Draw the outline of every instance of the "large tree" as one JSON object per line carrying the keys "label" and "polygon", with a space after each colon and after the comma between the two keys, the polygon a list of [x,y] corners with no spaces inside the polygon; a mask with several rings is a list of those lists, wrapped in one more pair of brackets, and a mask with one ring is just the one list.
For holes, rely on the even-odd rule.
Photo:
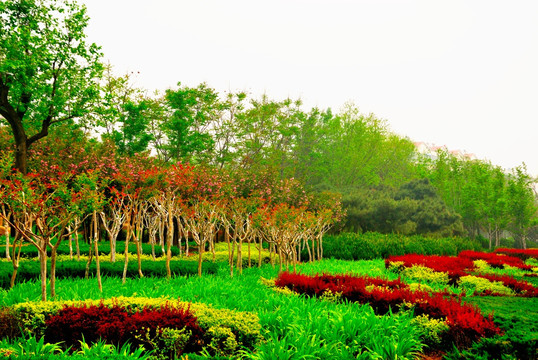
{"label": "large tree", "polygon": [[15,146],[15,167],[23,173],[27,172],[27,162],[28,150],[31,145],[49,134],[50,127],[58,123],[67,122],[81,117],[90,110],[90,106],[98,93],[97,81],[102,71],[102,66],[99,61],[101,56],[99,48],[94,44],[88,44],[84,32],[89,19],[86,15],[86,8],[68,0],[5,0],[0,3],[0,114],[10,126]]}

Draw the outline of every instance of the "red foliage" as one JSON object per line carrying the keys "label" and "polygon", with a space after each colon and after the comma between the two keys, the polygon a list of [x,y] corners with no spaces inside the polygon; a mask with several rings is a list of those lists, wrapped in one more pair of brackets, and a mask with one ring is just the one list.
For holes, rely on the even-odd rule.
{"label": "red foliage", "polygon": [[403,262],[403,267],[410,267],[418,265],[427,267],[435,271],[448,273],[451,283],[455,284],[461,276],[465,276],[468,271],[472,271],[474,269],[474,265],[471,259],[462,257],[446,256],[408,254],[410,255],[392,256],[385,260],[385,265],[387,269],[391,262]]}
{"label": "red foliage", "polygon": [[499,248],[494,251],[496,253],[509,255],[517,257],[524,261],[531,257],[534,258],[538,259],[538,249],[513,249],[503,248]]}
{"label": "red foliage", "polygon": [[[345,300],[363,303],[369,303],[376,312],[382,314],[388,312],[389,308],[396,312],[401,304],[412,304],[416,315],[426,314],[433,318],[446,319],[450,328],[449,335],[456,345],[468,345],[472,342],[482,337],[488,337],[502,332],[494,324],[491,317],[485,318],[481,313],[479,309],[463,302],[457,298],[447,296],[447,292],[431,293],[420,291],[411,291],[406,284],[398,280],[391,281],[377,278],[364,277],[356,277],[348,275],[322,275],[312,276],[286,272],[280,274],[275,283],[278,287],[286,287],[297,292],[311,296],[321,296],[325,291],[340,292]],[[367,289],[369,285],[374,285],[374,287]]]}
{"label": "red foliage", "polygon": [[472,260],[485,260],[491,267],[498,268],[504,268],[505,265],[507,265],[525,270],[529,270],[533,267],[525,264],[520,258],[506,255],[498,253],[488,253],[466,250],[461,252],[457,257],[468,258]]}
{"label": "red foliage", "polygon": [[95,342],[100,338],[109,343],[122,344],[128,341],[135,346],[141,344],[142,335],[137,340],[137,335],[141,335],[149,331],[150,338],[155,338],[157,332],[164,328],[185,329],[193,332],[186,350],[195,351],[199,349],[204,332],[197,323],[197,319],[191,313],[189,309],[179,309],[166,305],[160,308],[145,308],[140,311],[131,314],[123,307],[116,305],[108,307],[101,303],[100,305],[83,305],[82,307],[66,306],[46,321],[46,328],[45,335],[47,341],[52,343],[61,342],[76,349],[83,336],[87,343]]}

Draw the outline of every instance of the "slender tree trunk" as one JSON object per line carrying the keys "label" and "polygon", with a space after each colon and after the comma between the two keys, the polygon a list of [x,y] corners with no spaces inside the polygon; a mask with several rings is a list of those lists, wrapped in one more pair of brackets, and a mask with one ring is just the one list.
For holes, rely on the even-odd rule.
{"label": "slender tree trunk", "polygon": [[42,300],[43,302],[47,301],[47,259],[46,246],[45,249],[39,248],[38,247],[38,252],[40,255],[40,265],[41,285],[41,294]]}
{"label": "slender tree trunk", "polygon": [[51,260],[50,281],[50,288],[51,298],[54,299],[56,295],[55,289],[56,271],[57,250],[56,247],[52,247],[51,252]]}
{"label": "slender tree trunk", "polygon": [[100,271],[100,263],[98,247],[98,234],[99,236],[98,227],[98,220],[96,212],[94,210],[93,217],[93,227],[94,225],[93,236],[94,249],[96,260],[96,275],[98,283],[99,290],[102,294],[103,287],[102,289],[102,281]]}
{"label": "slender tree trunk", "polygon": [[259,242],[259,256],[258,267],[261,267],[262,265],[262,255],[263,245],[263,241],[262,237],[260,237]]}
{"label": "slender tree trunk", "polygon": [[[22,238],[20,238],[17,235],[14,239],[13,244],[12,259],[13,271],[10,283],[10,288],[11,290],[14,286],[16,278],[18,272],[20,256],[22,247]],[[18,246],[17,244],[17,240],[20,240]]]}
{"label": "slender tree trunk", "polygon": [[237,268],[240,275],[242,274],[243,265],[242,256],[242,246],[243,240],[242,236],[239,236],[239,240],[237,248]]}
{"label": "slender tree trunk", "polygon": [[[73,252],[72,235],[74,234],[69,234],[68,242],[69,246],[69,254],[71,261],[73,258]],[[71,232],[70,228],[69,227],[68,231]]]}
{"label": "slender tree trunk", "polygon": [[249,268],[252,267],[251,258],[251,241],[249,240],[247,240],[248,246],[248,260]]}
{"label": "slender tree trunk", "polygon": [[166,252],[166,262],[167,278],[170,279],[171,277],[170,261],[171,259],[171,247],[173,239],[174,226],[173,219],[172,208],[172,204],[169,205],[168,214],[168,220],[167,239],[166,243],[167,247]]}
{"label": "slender tree trunk", "polygon": [[200,278],[202,275],[202,256],[205,249],[205,241],[201,239],[200,240],[199,244],[198,259],[198,274]]}
{"label": "slender tree trunk", "polygon": [[126,236],[124,254],[124,266],[122,278],[122,284],[125,284],[126,280],[128,266],[129,258],[129,249],[128,249],[130,237],[131,237],[132,231],[129,230],[127,232]]}

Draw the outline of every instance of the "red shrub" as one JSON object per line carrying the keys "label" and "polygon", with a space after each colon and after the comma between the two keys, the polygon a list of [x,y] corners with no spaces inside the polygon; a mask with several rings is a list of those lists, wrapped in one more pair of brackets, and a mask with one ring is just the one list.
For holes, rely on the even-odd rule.
{"label": "red shrub", "polygon": [[502,248],[498,248],[493,252],[497,253],[509,255],[517,257],[524,261],[531,257],[537,259],[538,259],[538,249],[514,249]]}
{"label": "red shrub", "polygon": [[198,350],[204,331],[198,326],[196,318],[191,314],[189,309],[178,309],[166,305],[160,308],[145,308],[139,312],[129,314],[127,310],[117,305],[108,307],[102,304],[96,306],[92,305],[88,306],[85,304],[81,307],[67,306],[46,321],[46,328],[45,335],[47,341],[52,343],[63,342],[68,346],[79,347],[79,342],[83,336],[87,343],[95,342],[100,338],[109,343],[122,344],[128,341],[137,347],[141,342],[142,335],[149,330],[151,339],[156,337],[158,329],[171,328],[180,329],[185,328],[192,332],[191,340],[187,350]]}
{"label": "red shrub", "polygon": [[410,255],[392,256],[385,260],[385,266],[388,268],[391,262],[403,262],[403,266],[410,267],[418,265],[427,267],[435,271],[448,273],[450,279],[450,283],[456,283],[460,277],[466,275],[466,272],[474,270],[474,265],[471,259],[451,256],[424,255],[408,254]]}
{"label": "red shrub", "polygon": [[458,257],[468,258],[472,260],[484,260],[491,266],[495,268],[504,268],[504,265],[507,265],[525,270],[529,270],[532,269],[532,266],[526,265],[521,259],[517,257],[494,253],[488,253],[466,250],[459,253]]}

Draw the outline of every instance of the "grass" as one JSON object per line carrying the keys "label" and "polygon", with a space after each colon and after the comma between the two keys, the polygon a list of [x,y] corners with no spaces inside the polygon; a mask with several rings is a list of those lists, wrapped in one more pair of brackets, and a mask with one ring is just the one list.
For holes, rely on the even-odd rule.
{"label": "grass", "polygon": [[[208,274],[200,278],[176,276],[169,280],[151,277],[127,279],[124,285],[118,277],[103,277],[103,292],[99,293],[96,279],[83,280],[70,278],[57,280],[57,300],[78,300],[108,298],[121,296],[168,297],[193,302],[200,302],[220,308],[254,312],[259,316],[266,341],[253,353],[244,353],[243,357],[253,359],[306,359],[310,358],[337,359],[363,358],[414,359],[418,352],[426,350],[420,338],[418,328],[408,313],[403,312],[395,315],[376,316],[369,305],[333,302],[277,292],[264,284],[261,280],[275,278],[278,274],[278,268],[274,269],[269,265],[244,269],[242,275],[229,276],[227,263],[221,262],[217,274]],[[468,297],[465,301],[471,301],[479,306],[485,314],[493,312],[495,321],[506,330],[520,348],[519,353],[533,351],[528,349],[538,337],[538,299],[495,297]],[[385,269],[384,260],[356,261],[324,260],[320,262],[299,264],[298,271],[307,274],[324,273],[348,273],[396,279],[399,275]],[[0,307],[27,301],[40,301],[39,282],[28,281],[17,285],[10,291],[0,290]]]}

